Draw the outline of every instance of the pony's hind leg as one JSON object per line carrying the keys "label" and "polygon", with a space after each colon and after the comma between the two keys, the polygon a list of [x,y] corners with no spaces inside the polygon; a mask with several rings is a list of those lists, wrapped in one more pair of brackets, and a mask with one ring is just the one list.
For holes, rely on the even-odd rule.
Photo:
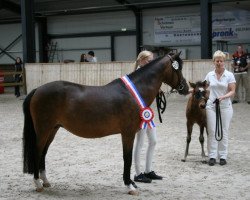
{"label": "pony's hind leg", "polygon": [[39,178],[42,180],[43,184],[42,182],[43,187],[49,187],[51,186],[46,176],[45,163],[45,159],[48,148],[47,144],[46,147],[45,147],[42,155],[41,158],[39,170]]}
{"label": "pony's hind leg", "polygon": [[[44,185],[46,187],[50,186],[46,176],[45,165],[45,159],[48,148],[51,143],[52,142],[56,132],[54,128],[48,128],[48,126],[44,126],[43,124],[42,128],[38,128],[36,129],[40,131],[37,131],[37,147],[36,164],[34,172],[34,182],[36,187],[36,191],[39,192],[43,191],[44,187],[43,189]],[[39,173],[40,171],[40,175],[39,177]]]}
{"label": "pony's hind leg", "polygon": [[47,142],[45,147],[44,148],[41,159],[39,168],[40,176],[39,176],[43,183],[43,187],[51,187],[51,185],[48,180],[46,174],[45,160],[48,149],[53,140],[58,129],[59,128],[55,128],[52,132],[53,132],[50,136]]}
{"label": "pony's hind leg", "polygon": [[41,148],[38,147],[42,145],[39,145],[37,144],[36,150],[35,152],[35,156],[34,160],[35,158],[34,167],[34,183],[36,187],[36,191],[38,192],[42,192],[43,190],[43,186],[40,179],[39,178],[39,165],[41,157]]}
{"label": "pony's hind leg", "polygon": [[40,172],[40,176],[39,176],[43,183],[42,182],[43,187],[51,187],[51,185],[48,180],[46,176],[46,172],[47,171],[43,170],[41,171]]}
{"label": "pony's hind leg", "polygon": [[40,179],[39,178],[39,167],[38,163],[40,162],[41,154],[39,153],[39,149],[37,152],[36,158],[34,159],[36,159],[35,163],[34,174],[34,182],[36,189],[37,192],[42,192],[43,190],[43,186]]}
{"label": "pony's hind leg", "polygon": [[124,169],[123,176],[124,184],[127,186],[128,190],[128,194],[134,195],[138,195],[138,191],[136,189],[137,187],[135,183],[130,179],[130,175],[132,162],[132,157],[134,138],[135,134],[130,133],[126,132],[127,133],[122,133],[123,154],[124,164]]}

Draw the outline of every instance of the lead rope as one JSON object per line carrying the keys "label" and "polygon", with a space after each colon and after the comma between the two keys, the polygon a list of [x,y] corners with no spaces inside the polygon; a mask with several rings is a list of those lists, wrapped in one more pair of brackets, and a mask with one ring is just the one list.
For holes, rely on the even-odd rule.
{"label": "lead rope", "polygon": [[215,134],[215,138],[217,141],[221,141],[223,137],[222,121],[221,116],[220,108],[219,99],[217,99],[212,103],[215,103],[216,109],[216,125]]}
{"label": "lead rope", "polygon": [[162,121],[161,114],[165,111],[167,102],[166,103],[166,98],[164,92],[162,92],[162,91],[158,93],[156,97],[156,102],[158,114],[160,123],[162,123]]}
{"label": "lead rope", "polygon": [[162,123],[162,119],[161,114],[163,114],[166,109],[167,103],[167,99],[171,94],[172,93],[177,93],[177,91],[173,89],[170,90],[170,91],[166,93],[167,97],[165,96],[165,92],[161,91],[157,94],[156,98],[156,102],[158,114],[160,123]]}

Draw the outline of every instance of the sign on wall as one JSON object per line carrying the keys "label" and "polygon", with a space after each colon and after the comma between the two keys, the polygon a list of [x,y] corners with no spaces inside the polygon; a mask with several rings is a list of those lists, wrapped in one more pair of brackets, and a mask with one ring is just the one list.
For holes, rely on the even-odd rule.
{"label": "sign on wall", "polygon": [[[200,15],[196,14],[188,14],[184,15],[164,16],[158,16],[154,18],[154,31],[155,43],[166,43],[169,45],[182,45],[199,44],[201,38],[200,19]],[[237,12],[230,11],[222,13],[213,13],[212,24],[212,37],[213,41],[222,40],[228,41],[249,39],[250,31],[250,12],[245,11]]]}

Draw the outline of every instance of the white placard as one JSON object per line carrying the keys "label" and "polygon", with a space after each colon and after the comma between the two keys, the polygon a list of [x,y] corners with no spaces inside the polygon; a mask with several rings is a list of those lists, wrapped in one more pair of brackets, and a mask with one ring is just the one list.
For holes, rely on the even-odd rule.
{"label": "white placard", "polygon": [[[154,18],[154,31],[155,43],[165,43],[169,45],[188,45],[199,44],[201,39],[200,18],[200,14],[187,14],[185,15],[163,16],[158,16]],[[222,13],[213,13],[212,24],[212,37],[213,41],[222,40],[229,41],[241,39],[242,40],[249,39],[250,31],[250,12],[246,11],[236,12],[229,11]]]}

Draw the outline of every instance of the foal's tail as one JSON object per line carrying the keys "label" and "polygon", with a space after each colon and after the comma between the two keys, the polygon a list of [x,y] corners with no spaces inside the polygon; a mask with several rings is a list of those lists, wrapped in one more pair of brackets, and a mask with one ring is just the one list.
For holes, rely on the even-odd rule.
{"label": "foal's tail", "polygon": [[32,119],[30,111],[30,104],[32,97],[34,94],[36,90],[37,89],[34,89],[27,95],[23,103],[24,122],[23,137],[23,172],[26,173],[33,174],[34,172],[35,166],[36,152],[36,136]]}

